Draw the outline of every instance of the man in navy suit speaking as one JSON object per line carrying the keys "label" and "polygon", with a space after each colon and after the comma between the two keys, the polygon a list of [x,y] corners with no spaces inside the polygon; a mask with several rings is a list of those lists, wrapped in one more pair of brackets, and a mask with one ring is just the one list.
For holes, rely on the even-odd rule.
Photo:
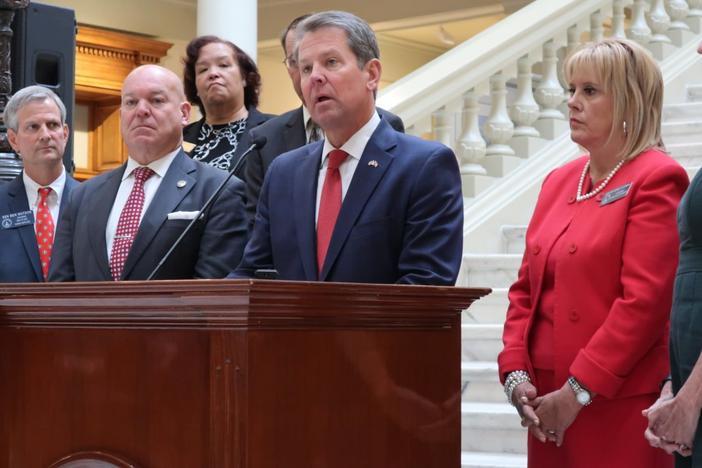
{"label": "man in navy suit speaking", "polygon": [[252,236],[246,247],[242,261],[231,277],[251,277],[259,270],[276,269],[280,279],[443,285],[455,285],[461,260],[463,212],[460,176],[456,157],[450,149],[440,144],[399,133],[378,116],[374,101],[381,74],[378,45],[374,34],[366,22],[348,12],[332,12],[314,14],[299,25],[296,58],[299,67],[303,97],[313,120],[324,130],[325,139],[281,155],[270,166],[262,188]]}
{"label": "man in navy suit speaking", "polygon": [[[311,15],[305,14],[292,20],[281,37],[281,43],[285,57],[284,63],[295,92],[301,100],[301,106],[271,119],[250,130],[251,141],[256,141],[258,137],[264,136],[268,142],[264,146],[253,151],[248,157],[243,178],[246,184],[246,201],[250,224],[253,225],[260,192],[267,169],[277,156],[315,141],[324,137],[323,132],[317,127],[304,103],[301,87],[301,77],[295,57],[296,43],[296,29],[299,24]],[[404,124],[399,117],[383,109],[377,108],[379,116],[387,121],[396,131],[404,132]]]}
{"label": "man in navy suit speaking", "polygon": [[[157,65],[143,65],[130,72],[123,84],[120,109],[121,133],[129,153],[127,162],[115,170],[100,175],[82,184],[74,190],[63,213],[57,234],[50,276],[51,281],[109,281],[146,279],[226,176],[225,172],[190,159],[182,150],[182,128],[188,122],[190,105],[186,100],[180,79],[170,71]],[[247,234],[245,215],[243,182],[233,177],[207,212],[203,215],[154,277],[158,279],[222,278],[239,262]]]}
{"label": "man in navy suit speaking", "polygon": [[69,133],[66,118],[66,109],[59,97],[50,89],[39,86],[29,86],[18,91],[8,102],[4,111],[4,121],[8,131],[8,140],[14,150],[22,158],[23,172],[9,183],[0,184],[0,282],[41,282],[46,280],[52,256],[54,236],[60,213],[70,192],[78,183],[66,173],[63,164],[63,156]]}

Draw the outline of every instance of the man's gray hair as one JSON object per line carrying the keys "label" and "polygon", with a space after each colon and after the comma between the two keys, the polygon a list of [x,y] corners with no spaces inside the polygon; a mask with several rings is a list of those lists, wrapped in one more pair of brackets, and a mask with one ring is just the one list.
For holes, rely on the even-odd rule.
{"label": "man's gray hair", "polygon": [[[314,14],[301,22],[296,29],[297,38],[296,42],[298,45],[305,33],[317,31],[322,28],[329,27],[338,28],[346,32],[348,46],[357,58],[359,68],[363,68],[366,63],[373,59],[379,59],[380,55],[376,37],[373,31],[366,21],[350,13],[342,11],[327,11]],[[297,57],[297,46],[295,53]]]}
{"label": "man's gray hair", "polygon": [[39,85],[32,85],[21,89],[14,94],[8,102],[4,110],[3,118],[6,128],[11,129],[17,133],[18,127],[18,119],[17,115],[24,106],[31,102],[44,101],[48,99],[53,101],[57,106],[61,115],[61,123],[65,125],[66,115],[66,107],[59,97],[50,89]]}

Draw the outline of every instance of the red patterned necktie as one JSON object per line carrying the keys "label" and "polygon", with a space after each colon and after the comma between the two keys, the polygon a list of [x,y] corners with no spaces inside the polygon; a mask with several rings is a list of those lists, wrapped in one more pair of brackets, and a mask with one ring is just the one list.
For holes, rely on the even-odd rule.
{"label": "red patterned necktie", "polygon": [[118,223],[112,246],[110,258],[110,268],[114,281],[120,281],[128,254],[139,227],[140,219],[145,197],[144,190],[144,183],[155,173],[149,167],[139,167],[133,170],[134,184],[127,200],[120,214]]}
{"label": "red patterned necktie", "polygon": [[335,149],[330,152],[328,156],[328,163],[321,195],[318,217],[317,228],[317,252],[318,272],[321,273],[324,262],[334,228],[342,203],[342,189],[341,178],[339,168],[348,155],[345,151]]}
{"label": "red patterned necktie", "polygon": [[43,276],[45,281],[47,279],[50,263],[54,237],[54,221],[47,203],[47,199],[52,190],[50,187],[42,187],[38,189],[39,200],[37,208],[37,219],[35,224],[36,230],[36,235],[37,243]]}

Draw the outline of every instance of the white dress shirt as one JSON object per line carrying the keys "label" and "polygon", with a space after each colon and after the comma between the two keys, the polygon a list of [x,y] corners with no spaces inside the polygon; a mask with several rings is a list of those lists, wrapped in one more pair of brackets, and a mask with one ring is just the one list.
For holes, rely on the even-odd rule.
{"label": "white dress shirt", "polygon": [[[58,220],[61,200],[66,180],[66,173],[62,165],[61,175],[48,186],[40,185],[32,179],[23,170],[23,181],[26,192],[29,207],[33,213],[34,218],[36,221],[39,200],[38,190],[42,187],[50,187],[52,190],[47,198],[47,204],[54,222],[54,236]],[[35,223],[35,233],[36,231],[36,222]]]}
{"label": "white dress shirt", "polygon": [[[369,121],[345,142],[340,149],[344,151],[349,155],[339,167],[342,187],[342,204],[358,164],[367,144],[380,122],[380,118],[377,112],[374,111]],[[319,171],[316,198],[316,202],[315,223],[318,218],[321,195],[326,173],[328,162],[328,155],[332,150],[336,149],[325,137],[322,154],[322,162]]]}
{"label": "white dress shirt", "polygon": [[[128,199],[134,184],[133,170],[142,166],[130,157],[128,157],[127,165],[107,222],[105,235],[106,235],[107,255],[110,259],[114,237],[116,233],[120,215]],[[179,146],[177,149],[163,157],[156,160],[147,165],[155,174],[150,177],[144,184],[144,203],[140,217],[140,223],[152,200],[171,164],[181,148]]]}

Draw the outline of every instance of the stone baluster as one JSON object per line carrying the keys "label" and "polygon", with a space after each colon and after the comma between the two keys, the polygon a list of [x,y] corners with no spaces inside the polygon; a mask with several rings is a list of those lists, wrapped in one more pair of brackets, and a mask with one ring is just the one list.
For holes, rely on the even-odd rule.
{"label": "stone baluster", "polygon": [[670,26],[670,17],[665,9],[664,0],[652,0],[651,10],[648,15],[648,20],[653,34],[650,40],[651,44],[660,43],[670,43],[671,41],[669,37],[665,34]]}
{"label": "stone baluster", "polygon": [[702,0],[688,0],[689,10],[688,17],[686,18],[686,22],[695,33],[699,34],[702,30]]}
{"label": "stone baluster", "polygon": [[564,96],[563,89],[557,79],[557,70],[558,66],[556,54],[556,50],[554,42],[552,40],[545,43],[543,47],[542,78],[536,88],[535,95],[536,100],[541,107],[539,119],[549,118],[564,119],[563,115],[557,108],[563,100]]}
{"label": "stone baluster", "polygon": [[484,126],[483,131],[489,142],[486,151],[486,156],[515,156],[514,150],[507,144],[513,134],[514,126],[509,117],[506,104],[506,80],[502,73],[498,72],[490,77],[490,85],[491,107],[489,116]]}
{"label": "stone baluster", "polygon": [[662,60],[672,51],[673,47],[671,39],[666,34],[670,26],[670,17],[665,9],[664,0],[652,0],[651,9],[648,15],[648,21],[652,31],[652,35],[648,47],[656,59]]}
{"label": "stone baluster", "polygon": [[457,142],[458,155],[460,160],[461,174],[466,175],[486,175],[486,169],[481,165],[486,153],[486,143],[480,132],[479,123],[479,109],[478,98],[473,88],[463,95],[463,131]]}
{"label": "stone baluster", "polygon": [[635,0],[632,7],[632,15],[630,27],[627,36],[642,45],[648,44],[651,38],[651,30],[648,25],[645,16],[646,0]]}
{"label": "stone baluster", "polygon": [[535,126],[541,136],[548,139],[552,139],[560,133],[562,125],[558,122],[565,124],[567,128],[564,115],[558,108],[564,99],[564,92],[558,77],[558,60],[556,54],[556,49],[554,41],[550,40],[545,43],[543,47],[542,75],[540,81],[536,87],[534,95],[536,100],[540,107],[539,119],[536,121]]}
{"label": "stone baluster", "polygon": [[517,81],[517,95],[515,100],[510,108],[510,117],[516,126],[510,145],[521,158],[529,157],[541,148],[546,141],[540,137],[539,132],[533,125],[539,116],[539,107],[534,98],[533,92],[532,71],[532,62],[527,54],[518,60],[517,67],[518,72]]}
{"label": "stone baluster", "polygon": [[566,52],[566,56],[576,50],[580,44],[580,32],[577,25],[573,25],[567,29],[567,39]]}
{"label": "stone baluster", "polygon": [[603,39],[604,35],[603,16],[599,9],[590,15],[590,33],[591,41],[595,42]]}
{"label": "stone baluster", "polygon": [[693,38],[693,34],[685,20],[686,20],[690,10],[686,0],[666,0],[667,11],[670,16],[671,22],[668,34],[675,46],[680,47],[685,43]]}
{"label": "stone baluster", "polygon": [[539,132],[532,126],[539,116],[539,107],[535,100],[533,95],[531,63],[528,56],[526,55],[518,59],[517,96],[513,104],[510,108],[510,116],[512,120],[516,125],[514,132],[514,137],[540,137]]}
{"label": "stone baluster", "polygon": [[[578,48],[580,44],[580,33],[579,29],[577,25],[573,25],[567,29],[567,43],[565,47],[558,56],[562,60],[563,60]],[[567,88],[568,84],[566,83],[564,75],[562,65],[557,67],[558,78],[562,88]]]}
{"label": "stone baluster", "polygon": [[433,139],[442,143],[450,148],[454,148],[454,128],[452,116],[447,110],[445,106],[443,106],[433,113],[431,121],[432,127]]}
{"label": "stone baluster", "polygon": [[690,10],[686,0],[667,0],[667,11],[671,17],[670,30],[689,30],[689,26],[684,21],[688,15]]}
{"label": "stone baluster", "polygon": [[625,27],[625,19],[624,4],[624,0],[614,0],[613,3],[612,28],[611,35],[613,37],[625,39],[626,38]]}

